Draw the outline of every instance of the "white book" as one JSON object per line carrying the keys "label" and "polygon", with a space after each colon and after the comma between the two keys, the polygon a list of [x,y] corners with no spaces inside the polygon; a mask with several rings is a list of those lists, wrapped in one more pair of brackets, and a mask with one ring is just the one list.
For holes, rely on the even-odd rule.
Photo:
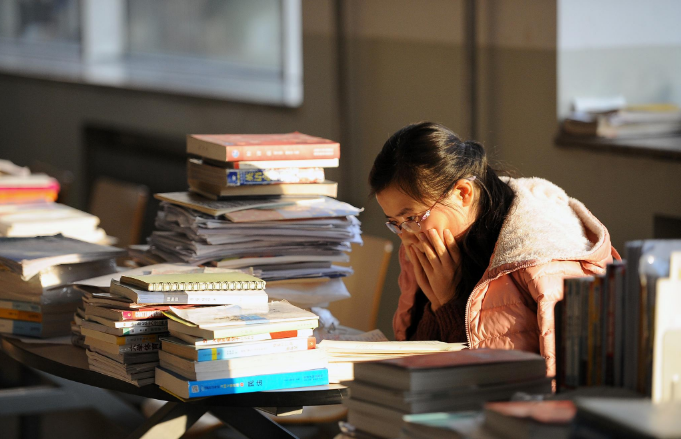
{"label": "white book", "polygon": [[232,291],[170,291],[166,292],[154,291],[156,292],[146,291],[128,286],[112,280],[110,288],[111,293],[123,296],[130,299],[137,304],[192,304],[215,305],[232,305],[254,306],[267,304],[268,297],[264,290]]}

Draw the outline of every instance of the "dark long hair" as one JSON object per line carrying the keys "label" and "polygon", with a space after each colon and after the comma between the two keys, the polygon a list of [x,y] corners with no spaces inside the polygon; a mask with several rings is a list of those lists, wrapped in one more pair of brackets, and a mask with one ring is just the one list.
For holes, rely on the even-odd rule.
{"label": "dark long hair", "polygon": [[386,142],[374,162],[369,178],[372,194],[376,194],[393,185],[412,198],[426,205],[435,202],[452,189],[455,183],[462,178],[476,177],[472,182],[480,188],[477,206],[477,218],[458,244],[461,252],[461,280],[457,286],[455,300],[465,302],[488,266],[503,223],[514,198],[514,193],[489,165],[484,147],[478,142],[461,140],[456,134],[442,125],[431,122],[422,122],[404,127],[392,135]]}

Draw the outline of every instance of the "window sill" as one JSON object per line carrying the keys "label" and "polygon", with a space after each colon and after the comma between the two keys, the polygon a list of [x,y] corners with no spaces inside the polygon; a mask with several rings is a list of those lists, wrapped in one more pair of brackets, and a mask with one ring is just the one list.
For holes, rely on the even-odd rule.
{"label": "window sill", "polygon": [[634,138],[622,139],[610,139],[572,136],[560,134],[555,138],[555,145],[562,147],[587,149],[591,151],[639,156],[651,158],[681,160],[681,134],[673,136],[661,137]]}

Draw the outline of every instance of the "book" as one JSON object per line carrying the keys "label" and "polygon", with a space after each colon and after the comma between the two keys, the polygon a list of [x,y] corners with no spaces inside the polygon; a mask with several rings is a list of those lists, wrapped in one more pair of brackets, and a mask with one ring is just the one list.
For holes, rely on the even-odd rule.
{"label": "book", "polygon": [[104,352],[112,355],[123,355],[128,354],[135,355],[141,353],[145,353],[158,352],[162,343],[158,342],[147,342],[124,344],[121,345],[107,342],[91,336],[85,336],[84,341],[86,345],[90,347],[90,349],[97,349],[104,353]]}
{"label": "book", "polygon": [[399,439],[462,439],[475,437],[484,421],[484,417],[480,411],[462,411],[464,412],[446,413],[430,413],[405,415],[403,418],[404,424]]}
{"label": "book", "polygon": [[202,328],[195,326],[191,326],[172,320],[169,321],[168,330],[177,333],[182,333],[204,339],[223,339],[233,337],[239,337],[256,335],[261,334],[268,334],[285,331],[312,329],[318,327],[318,319],[308,319],[310,320],[291,321],[276,323],[234,326]]}
{"label": "book", "polygon": [[522,351],[493,349],[473,349],[454,352],[444,352],[370,362],[356,363],[354,367],[355,379],[394,389],[419,391],[435,390],[448,386],[479,385],[540,378],[546,375],[546,361],[539,355]]}
{"label": "book", "polygon": [[89,351],[86,353],[92,353],[96,354],[101,358],[105,357],[117,363],[128,366],[138,365],[146,363],[154,363],[155,367],[159,363],[158,356],[158,352],[125,353],[119,354],[115,354],[107,352],[95,347],[88,345]]}
{"label": "book", "polygon": [[225,162],[269,160],[335,159],[340,157],[340,146],[337,142],[296,132],[283,134],[201,134],[187,135],[187,153]]}
{"label": "book", "polygon": [[237,162],[228,162],[197,156],[196,158],[206,164],[225,169],[239,169],[243,170],[252,169],[271,169],[294,168],[339,168],[339,158],[332,159],[286,160],[263,160],[253,161],[245,160]]}
{"label": "book", "polygon": [[277,184],[285,183],[289,184],[304,183],[321,183],[325,181],[325,173],[323,168],[282,168],[268,169],[264,168],[256,169],[228,169],[210,165],[194,159],[189,159],[187,166],[187,175],[189,180],[195,180],[218,186],[236,187],[243,186]]}
{"label": "book", "polygon": [[545,401],[522,401],[492,402],[485,404],[484,412],[485,418],[484,427],[493,433],[513,439],[546,438],[567,439],[570,434],[570,425],[576,413],[576,408],[573,402],[569,400],[547,400]]}
{"label": "book", "polygon": [[169,353],[163,350],[159,351],[159,359],[161,367],[174,372],[188,379],[200,381],[210,379],[231,378],[247,376],[256,374],[261,375],[326,368],[327,362],[324,352],[312,348],[312,350],[260,355],[256,356],[200,362],[188,360]]}
{"label": "book", "polygon": [[116,336],[135,335],[148,334],[167,333],[167,326],[149,326],[137,327],[117,328],[113,328],[97,323],[85,320],[81,325],[81,331],[84,329],[88,329],[99,332]]}
{"label": "book", "polygon": [[55,265],[70,264],[122,257],[126,255],[126,250],[113,247],[89,243],[65,237],[61,235],[54,236],[44,236],[28,238],[14,238],[0,237],[0,263],[21,276],[23,280],[27,280],[42,270]]}
{"label": "book", "polygon": [[300,337],[312,337],[313,333],[313,329],[307,329],[283,331],[269,333],[267,332],[251,335],[209,339],[200,338],[179,332],[174,331],[169,329],[170,336],[178,339],[196,348],[208,348],[224,344],[244,343],[257,341],[276,340]]}
{"label": "book", "polygon": [[681,407],[679,402],[656,404],[652,403],[650,399],[639,398],[633,399],[609,398],[581,398],[576,400],[577,414],[573,423],[573,437],[589,437],[646,438],[676,438],[681,437],[681,418],[679,414]]}
{"label": "book", "polygon": [[55,235],[60,233],[66,235],[77,235],[85,230],[94,230],[99,225],[99,218],[95,216],[62,204],[54,203],[41,203],[39,204],[14,204],[0,205],[0,236],[13,237],[27,237]]}
{"label": "book", "polygon": [[258,278],[244,273],[236,272],[227,272],[225,273],[191,273],[136,275],[124,275],[120,277],[120,283],[138,288],[149,292],[188,291],[195,291],[199,292],[210,291],[238,291],[263,290],[265,287],[265,282]]}
{"label": "book", "polygon": [[149,306],[132,310],[109,308],[86,303],[84,309],[85,315],[94,316],[98,316],[113,321],[134,321],[152,319],[165,319],[163,312],[168,310],[168,306]]}
{"label": "book", "polygon": [[69,320],[59,320],[52,322],[33,322],[27,321],[6,319],[0,318],[0,333],[4,333],[22,336],[40,337],[43,338],[64,335],[70,334],[70,325]]}
{"label": "book", "polygon": [[92,329],[87,327],[81,327],[81,333],[85,336],[94,338],[109,343],[121,346],[147,342],[154,343],[154,342],[159,343],[159,338],[158,334],[146,334],[138,335],[120,336],[103,332],[96,329]]}
{"label": "book", "polygon": [[335,181],[325,180],[320,183],[284,183],[268,185],[241,186],[237,187],[221,186],[190,179],[188,181],[190,190],[203,196],[214,200],[227,199],[234,197],[285,196],[325,196],[336,198],[338,185]]}
{"label": "book", "polygon": [[324,385],[328,385],[328,372],[324,369],[246,377],[201,381],[187,381],[178,375],[158,367],[155,380],[156,384],[178,396],[187,399],[191,398],[271,390],[277,390]]}
{"label": "book", "polygon": [[268,297],[264,290],[242,291],[177,291],[163,292],[157,291],[153,292],[140,290],[120,283],[112,280],[110,290],[111,294],[119,295],[127,298],[138,304],[148,305],[159,304],[189,304],[220,305],[229,304],[247,306],[264,306],[268,302]]}
{"label": "book", "polygon": [[433,391],[408,391],[391,389],[357,380],[341,382],[350,388],[351,397],[407,413],[422,413],[444,411],[456,411],[474,409],[479,409],[484,402],[510,399],[515,393],[520,392],[531,394],[550,394],[552,377],[543,377],[524,381],[518,381],[496,384],[464,386],[459,386],[447,388],[444,387]]}
{"label": "book", "polygon": [[131,321],[133,320],[125,321],[115,321],[111,320],[98,316],[86,315],[84,319],[94,322],[113,328],[124,328],[143,327],[158,326],[167,327],[167,319],[159,319],[147,320]]}
{"label": "book", "polygon": [[299,351],[313,349],[317,346],[315,337],[300,337],[279,339],[236,343],[231,343],[209,347],[198,347],[193,344],[186,343],[179,339],[168,337],[161,338],[163,350],[179,357],[198,362],[221,360],[251,356]]}

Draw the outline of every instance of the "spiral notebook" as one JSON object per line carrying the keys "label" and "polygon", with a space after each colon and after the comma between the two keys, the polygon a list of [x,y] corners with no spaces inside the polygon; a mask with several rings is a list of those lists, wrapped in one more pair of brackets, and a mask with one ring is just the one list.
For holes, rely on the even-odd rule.
{"label": "spiral notebook", "polygon": [[253,276],[243,273],[229,272],[227,273],[199,273],[177,274],[140,275],[132,276],[121,276],[120,283],[138,288],[147,291],[229,291],[262,290],[265,288],[265,281]]}

